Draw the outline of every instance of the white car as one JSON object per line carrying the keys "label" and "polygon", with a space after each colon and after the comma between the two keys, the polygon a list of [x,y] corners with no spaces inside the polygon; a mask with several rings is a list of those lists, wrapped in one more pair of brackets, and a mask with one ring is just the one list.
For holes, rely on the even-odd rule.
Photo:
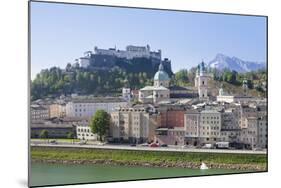
{"label": "white car", "polygon": [[80,140],[79,145],[84,145],[88,142],[86,141],[81,141]]}
{"label": "white car", "polygon": [[98,142],[100,143],[97,143],[97,145],[102,146],[106,144],[102,142]]}

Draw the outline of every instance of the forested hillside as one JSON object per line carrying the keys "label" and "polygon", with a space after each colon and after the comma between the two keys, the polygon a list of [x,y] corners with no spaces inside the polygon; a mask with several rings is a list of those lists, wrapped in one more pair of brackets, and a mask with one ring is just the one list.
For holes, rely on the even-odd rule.
{"label": "forested hillside", "polygon": [[[145,61],[142,58],[133,62],[124,63],[118,61],[116,66],[108,70],[97,70],[90,68],[82,68],[68,64],[65,69],[54,67],[42,70],[31,83],[31,94],[32,100],[48,96],[52,97],[59,96],[62,94],[67,95],[72,93],[89,94],[99,96],[109,96],[120,95],[122,87],[129,87],[132,89],[138,89],[148,85],[153,85],[153,77],[158,68],[151,68],[151,62]],[[243,79],[248,80],[248,89],[256,91],[252,94],[259,96],[265,96],[267,76],[265,69],[253,72],[243,73],[238,73],[234,71],[225,70],[221,71],[214,69],[209,69],[208,71],[213,77],[216,87],[225,82],[224,87],[231,88],[230,91],[236,93],[235,87],[241,88]],[[171,79],[170,85],[189,86],[194,86],[194,80],[196,72],[196,68],[192,68],[189,70],[183,69],[175,73],[169,72]],[[238,89],[237,92],[241,91]]]}

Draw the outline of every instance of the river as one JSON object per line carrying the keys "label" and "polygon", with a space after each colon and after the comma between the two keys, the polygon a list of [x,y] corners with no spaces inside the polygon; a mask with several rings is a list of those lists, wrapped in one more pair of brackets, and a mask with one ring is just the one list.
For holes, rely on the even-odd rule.
{"label": "river", "polygon": [[216,169],[201,170],[199,169],[173,168],[144,167],[113,166],[107,165],[81,165],[59,164],[32,163],[31,168],[31,186],[50,185],[82,183],[113,181],[142,179],[159,178],[185,176],[197,176],[202,175],[217,174],[238,173],[243,171],[236,170]]}

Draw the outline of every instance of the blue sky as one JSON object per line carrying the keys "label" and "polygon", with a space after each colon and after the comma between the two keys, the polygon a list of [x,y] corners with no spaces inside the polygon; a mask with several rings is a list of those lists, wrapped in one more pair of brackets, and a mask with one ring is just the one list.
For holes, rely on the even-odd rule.
{"label": "blue sky", "polygon": [[135,9],[77,5],[31,2],[31,78],[34,78],[37,73],[42,69],[57,66],[64,68],[68,62],[73,63],[75,59],[81,57],[85,51],[93,50],[95,45],[101,48],[110,48],[115,46],[119,49],[124,49],[126,45],[144,45],[149,44],[152,50],[162,49],[162,57],[171,59],[173,72],[180,69],[193,67],[203,60],[207,63],[214,58],[217,53],[221,53],[231,56],[235,56],[244,60],[255,61],[266,61],[266,17],[259,17],[200,13]]}

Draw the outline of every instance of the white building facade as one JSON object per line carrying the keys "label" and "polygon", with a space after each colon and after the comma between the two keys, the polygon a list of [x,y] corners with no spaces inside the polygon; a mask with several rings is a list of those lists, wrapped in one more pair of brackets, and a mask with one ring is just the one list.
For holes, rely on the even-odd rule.
{"label": "white building facade", "polygon": [[94,141],[98,139],[97,134],[92,133],[90,126],[87,124],[79,124],[76,126],[76,130],[77,138],[81,140],[89,140]]}
{"label": "white building facade", "polygon": [[132,96],[131,91],[131,89],[129,88],[122,88],[122,95],[123,99],[127,101],[128,102],[132,101],[131,100],[131,94]]}
{"label": "white building facade", "polygon": [[133,59],[134,58],[143,58],[141,57],[147,58],[151,58],[149,57],[155,58],[161,60],[161,50],[156,51],[158,52],[150,51],[150,47],[149,45],[145,46],[140,46],[128,45],[127,47],[126,45],[126,50],[117,50],[116,48],[104,49],[100,49],[97,47],[94,48],[94,54],[104,55],[108,55],[115,56],[119,58]]}
{"label": "white building facade", "polygon": [[84,98],[85,99],[81,98],[74,99],[66,104],[66,116],[69,117],[79,117],[90,118],[94,115],[97,110],[103,110],[109,113],[113,112],[116,108],[122,107],[126,107],[128,102],[121,98],[99,98],[95,97],[90,99]]}

